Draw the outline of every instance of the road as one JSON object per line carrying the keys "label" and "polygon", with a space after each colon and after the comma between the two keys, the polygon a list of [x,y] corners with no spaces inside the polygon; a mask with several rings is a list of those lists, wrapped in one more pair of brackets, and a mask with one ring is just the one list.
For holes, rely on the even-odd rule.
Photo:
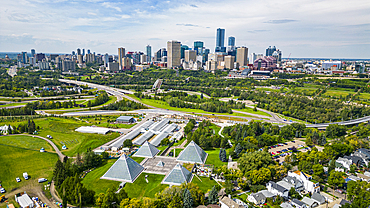
{"label": "road", "polygon": [[[115,88],[101,85],[85,82],[73,80],[63,79],[59,79],[60,82],[62,82],[79,85],[88,85],[89,87],[96,88],[100,90],[104,90],[113,95],[117,96],[117,102],[124,98],[137,103],[140,103],[145,106],[152,109],[165,111],[167,110],[148,105],[126,95],[127,94],[133,94],[133,92],[125,90]],[[336,122],[331,123],[313,124],[306,124],[306,127],[319,128],[325,128],[331,124],[348,125],[352,125],[370,121],[370,115],[362,118],[349,120],[350,121]],[[291,122],[287,122],[280,118],[275,114],[269,111],[262,109],[258,108],[258,110],[265,112],[271,115],[273,117],[268,120],[264,120],[265,122],[278,123],[285,123],[278,126],[281,127],[286,125],[291,124]],[[239,118],[248,120],[252,120],[253,118],[238,116],[228,115],[212,114],[212,115],[220,117],[228,117]],[[210,114],[200,113],[192,113],[194,114],[210,116]],[[176,111],[176,113],[181,113],[190,114],[189,112]],[[254,114],[252,115],[256,117],[260,115]],[[244,112],[243,112],[243,114],[250,115]],[[255,107],[253,106],[247,106],[250,107]],[[260,118],[265,117],[264,115]],[[166,112],[171,112],[170,110]],[[237,111],[240,112],[242,111]]]}
{"label": "road", "polygon": [[[39,138],[44,140],[48,142],[53,148],[58,155],[61,161],[63,161],[63,158],[66,156],[64,155],[63,155],[56,145],[50,140],[46,138],[39,136],[35,135],[23,134],[16,134],[19,135],[30,136]],[[12,136],[15,134],[10,134],[12,135],[2,135],[5,136]]]}

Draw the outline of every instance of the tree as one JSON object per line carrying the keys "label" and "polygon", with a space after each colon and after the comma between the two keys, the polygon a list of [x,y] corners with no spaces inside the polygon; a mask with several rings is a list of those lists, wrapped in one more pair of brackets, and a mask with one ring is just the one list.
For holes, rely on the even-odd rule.
{"label": "tree", "polygon": [[335,124],[331,124],[326,128],[326,132],[325,132],[327,137],[331,138],[335,138],[346,135],[346,126],[342,125]]}
{"label": "tree", "polygon": [[120,202],[124,199],[128,198],[128,196],[125,190],[122,188],[117,195],[117,201]]}
{"label": "tree", "polygon": [[193,199],[191,195],[189,190],[186,188],[185,188],[183,196],[183,207],[186,208],[192,208],[193,206]]}
{"label": "tree", "polygon": [[224,188],[225,186],[225,190],[226,194],[231,194],[232,193],[233,185],[231,181],[230,180],[226,180],[225,184]]}
{"label": "tree", "polygon": [[113,208],[113,204],[116,203],[116,196],[112,189],[108,188],[108,189],[105,195],[104,196],[102,206],[102,208]]}
{"label": "tree", "polygon": [[221,139],[221,142],[220,147],[223,148],[228,148],[229,147],[229,143],[227,138],[225,137]]}
{"label": "tree", "polygon": [[357,168],[356,165],[352,164],[350,167],[350,171],[349,172],[353,174],[355,174]]}
{"label": "tree", "polygon": [[209,143],[208,138],[204,135],[202,135],[199,140],[199,146],[203,148],[204,149],[208,149],[209,147]]}
{"label": "tree", "polygon": [[211,204],[216,204],[218,201],[218,192],[215,186],[214,185],[209,193],[208,200],[208,202]]}
{"label": "tree", "polygon": [[332,171],[329,176],[328,178],[328,182],[331,186],[335,187],[335,189],[339,187],[342,187],[345,182],[344,178],[342,177],[344,174],[344,173],[336,171]]}
{"label": "tree", "polygon": [[286,139],[290,139],[290,138],[294,137],[295,134],[294,127],[293,127],[290,125],[285,125],[287,126],[283,126],[280,131],[280,135],[284,138]]}
{"label": "tree", "polygon": [[96,199],[95,204],[96,205],[101,208],[103,204],[103,202],[105,195],[104,193],[100,193]]}
{"label": "tree", "polygon": [[227,162],[227,157],[225,149],[220,148],[222,149],[220,149],[219,157],[222,162]]}
{"label": "tree", "polygon": [[313,169],[314,175],[315,175],[319,177],[322,177],[324,174],[324,169],[322,165],[320,164],[316,164],[312,166],[312,171]]}
{"label": "tree", "polygon": [[311,137],[307,137],[305,143],[307,146],[312,146],[313,145],[313,141],[312,141]]}
{"label": "tree", "polygon": [[10,124],[8,127],[8,134],[12,134],[13,132],[12,133],[12,128]]}
{"label": "tree", "polygon": [[252,183],[253,184],[263,184],[271,180],[271,173],[270,169],[262,167],[263,168],[261,168],[257,170],[252,170],[247,173],[249,181],[250,179]]}
{"label": "tree", "polygon": [[127,139],[123,142],[123,146],[126,147],[127,147],[131,148],[133,144],[131,139]]}
{"label": "tree", "polygon": [[242,152],[243,148],[240,143],[238,143],[235,148],[235,151],[236,157],[239,157],[241,152]]}
{"label": "tree", "polygon": [[267,168],[269,165],[274,163],[269,153],[262,151],[257,151],[250,153],[246,153],[241,156],[238,160],[238,166],[241,171],[245,174],[250,171],[253,170],[257,170],[263,167]]}
{"label": "tree", "polygon": [[335,163],[335,158],[332,158],[331,162],[329,164],[328,170],[328,174],[330,174],[334,169],[335,171],[335,166],[336,168]]}
{"label": "tree", "polygon": [[303,197],[296,191],[294,187],[293,187],[289,190],[289,194],[290,198],[293,198],[291,199],[295,198],[299,200],[301,200]]}

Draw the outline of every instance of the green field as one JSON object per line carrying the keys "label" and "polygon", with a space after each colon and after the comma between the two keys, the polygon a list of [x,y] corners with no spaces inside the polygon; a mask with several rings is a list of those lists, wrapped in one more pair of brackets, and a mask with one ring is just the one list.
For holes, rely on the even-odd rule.
{"label": "green field", "polygon": [[[81,119],[88,122],[92,125],[99,126],[99,127],[116,128],[130,128],[136,125],[136,123],[132,124],[116,123],[114,123],[119,116],[122,116],[120,115],[115,115],[105,116],[101,115],[103,116],[89,116],[91,117],[84,116],[78,117]],[[136,120],[140,121],[142,120],[138,118],[140,117],[136,115],[129,115],[135,117]]]}
{"label": "green field", "polygon": [[143,157],[131,157],[133,160],[140,164],[145,158]]}
{"label": "green field", "polygon": [[[46,153],[41,153],[37,150],[31,150],[15,147],[0,145],[0,159],[1,163],[0,174],[0,180],[3,187],[9,192],[14,189],[26,186],[31,187],[35,186],[39,186],[38,178],[46,178],[51,182],[53,168],[58,158],[57,154],[45,152]],[[23,172],[27,172],[30,178],[28,181],[23,178]],[[21,178],[21,182],[17,183],[15,179],[17,177]]]}
{"label": "green field", "polygon": [[[87,126],[86,122],[79,121],[75,119],[71,118],[65,119],[67,118],[47,117],[49,118],[36,119],[34,120],[36,125],[40,126],[40,130],[39,135],[45,137],[50,134],[53,138],[52,140],[65,155],[69,156],[73,156],[78,153],[83,153],[89,148],[93,149],[101,145],[118,137],[119,133],[112,132],[105,135],[84,133],[80,133],[75,131],[75,129],[81,126]],[[61,150],[63,145],[62,142],[67,146],[68,150]]]}
{"label": "green field", "polygon": [[[161,182],[165,177],[164,175],[160,175],[147,173],[141,173],[141,175],[136,179],[134,183],[126,183],[125,187],[124,188],[127,193],[129,198],[136,198],[140,199],[144,197],[154,198],[156,193],[158,193],[165,189],[169,185],[161,184]],[[148,175],[148,179],[149,183],[148,184],[145,180],[145,175]]]}
{"label": "green field", "polygon": [[227,162],[222,162],[219,158],[219,154],[220,150],[218,149],[214,149],[216,150],[205,150],[206,153],[208,153],[208,158],[207,156],[206,164],[212,164],[216,167],[220,167],[224,165],[227,165]]}
{"label": "green field", "polygon": [[22,135],[13,135],[9,136],[1,136],[0,139],[0,144],[5,145],[16,147],[20,147],[22,148],[34,150],[39,150],[43,147],[47,152],[54,152],[54,151],[50,144],[44,140],[43,140],[39,138],[30,136]]}
{"label": "green field", "polygon": [[196,184],[201,190],[205,193],[209,192],[212,188],[214,186],[219,186],[219,185],[216,181],[212,180],[211,180],[207,177],[199,177],[202,181],[199,180],[198,177],[194,176],[192,180],[192,183]]}
{"label": "green field", "polygon": [[232,110],[240,111],[248,113],[262,115],[264,116],[271,117],[271,115],[265,112],[257,110],[258,111],[254,111],[253,108],[245,107],[247,108],[241,109],[234,109]]}
{"label": "green field", "polygon": [[344,98],[349,94],[353,95],[354,94],[356,93],[350,91],[334,90],[328,90],[322,95],[327,96],[332,96],[338,98],[341,96]]}
{"label": "green field", "polygon": [[106,180],[100,179],[117,160],[113,159],[107,161],[107,164],[96,169],[87,174],[83,180],[82,181],[85,187],[91,190],[94,190],[97,196],[100,193],[106,193],[107,189],[110,188],[114,191],[118,190],[119,184],[122,183],[118,181]]}

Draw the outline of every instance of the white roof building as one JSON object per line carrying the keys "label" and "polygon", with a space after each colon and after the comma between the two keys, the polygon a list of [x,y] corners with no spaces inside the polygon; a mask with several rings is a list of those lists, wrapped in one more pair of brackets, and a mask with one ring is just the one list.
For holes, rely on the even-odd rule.
{"label": "white roof building", "polygon": [[102,134],[106,134],[110,131],[112,131],[108,128],[100,127],[84,126],[82,126],[78,128],[74,131],[77,131],[83,133],[93,133]]}
{"label": "white roof building", "polygon": [[21,208],[33,208],[34,206],[34,204],[30,197],[29,198],[28,194],[22,194],[24,195],[17,197],[16,195],[15,199],[17,203],[18,202]]}

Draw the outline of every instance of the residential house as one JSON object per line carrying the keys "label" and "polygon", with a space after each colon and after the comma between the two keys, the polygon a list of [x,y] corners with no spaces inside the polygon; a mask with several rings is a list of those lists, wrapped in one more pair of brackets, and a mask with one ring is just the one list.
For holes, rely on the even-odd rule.
{"label": "residential house", "polygon": [[222,196],[224,197],[220,197],[219,200],[221,207],[222,208],[244,208],[244,206],[240,205],[227,196]]}
{"label": "residential house", "polygon": [[363,181],[370,182],[370,176],[369,176],[362,174],[358,173],[357,176],[358,177]]}
{"label": "residential house", "polygon": [[294,208],[292,205],[286,202],[283,203],[279,205],[281,206],[279,207],[284,208]]}
{"label": "residential house", "polygon": [[291,202],[292,205],[297,208],[307,208],[307,206],[304,202],[300,201],[299,200],[294,198]]}
{"label": "residential house", "polygon": [[370,156],[368,154],[364,154],[364,153],[366,150],[366,149],[361,151],[359,150],[357,150],[351,155],[356,156],[357,156],[361,158],[366,165],[368,165],[370,160]]}
{"label": "residential house", "polygon": [[249,199],[247,200],[257,205],[264,204],[266,200],[266,197],[261,193],[253,193],[249,195],[247,199]]}
{"label": "residential house", "polygon": [[288,191],[292,188],[293,188],[295,187],[291,184],[285,181],[281,180],[282,181],[278,181],[277,184],[287,189]]}
{"label": "residential house", "polygon": [[295,172],[288,171],[288,176],[293,177],[299,180],[300,180],[304,187],[306,191],[313,193],[316,192],[320,192],[320,189],[319,182],[312,180],[312,176],[304,173],[300,171],[293,171]]}
{"label": "residential house", "polygon": [[262,190],[256,193],[260,193],[262,194],[267,198],[265,199],[269,198],[272,198],[276,196],[277,195],[270,192],[267,190]]}
{"label": "residential house", "polygon": [[319,205],[324,204],[326,202],[326,198],[322,195],[318,193],[314,192],[311,197],[311,199],[315,200],[318,204]]}
{"label": "residential house", "polygon": [[344,168],[348,170],[349,170],[352,163],[352,160],[345,158],[339,157],[336,161],[337,164],[339,164]]}
{"label": "residential house", "polygon": [[289,194],[289,190],[280,185],[275,183],[276,182],[271,181],[266,184],[266,186],[267,190],[273,194],[278,195],[282,197],[283,197],[287,198]]}
{"label": "residential house", "polygon": [[318,206],[319,204],[314,200],[310,198],[306,197],[304,197],[301,201],[305,203],[306,204],[308,208],[313,208]]}
{"label": "residential house", "polygon": [[361,181],[361,178],[358,177],[353,175],[349,175],[351,176],[348,176],[348,180],[349,179],[353,181]]}
{"label": "residential house", "polygon": [[370,177],[370,172],[366,171],[365,170],[364,175]]}
{"label": "residential house", "polygon": [[295,190],[298,192],[304,191],[305,190],[304,186],[302,182],[296,178],[294,177],[288,176],[284,178],[283,177],[282,181],[285,181],[290,184],[294,186]]}
{"label": "residential house", "polygon": [[239,205],[243,206],[244,208],[248,208],[249,207],[248,204],[247,204],[241,200],[237,198],[232,199]]}
{"label": "residential house", "polygon": [[364,160],[360,157],[356,156],[352,155],[354,156],[344,156],[344,158],[346,158],[352,161],[352,164],[358,167],[360,167],[364,165],[365,165],[365,164]]}

